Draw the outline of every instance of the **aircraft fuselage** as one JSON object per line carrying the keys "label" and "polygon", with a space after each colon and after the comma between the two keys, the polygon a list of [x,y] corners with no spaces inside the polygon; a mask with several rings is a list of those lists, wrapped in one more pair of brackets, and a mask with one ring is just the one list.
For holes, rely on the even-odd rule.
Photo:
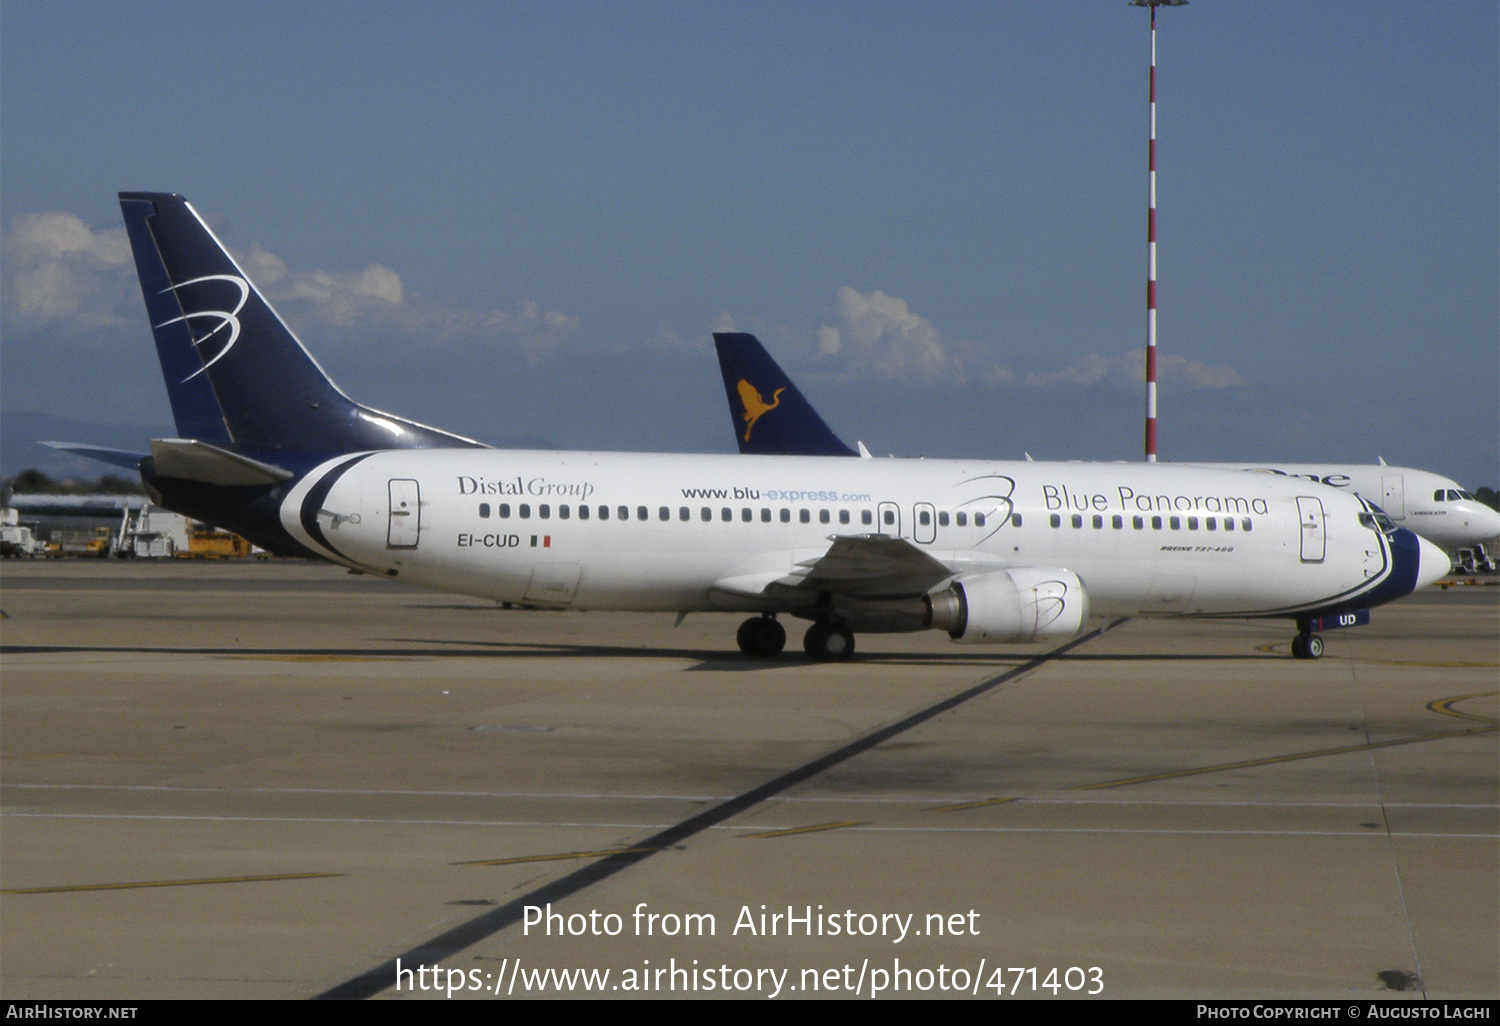
{"label": "aircraft fuselage", "polygon": [[800,567],[825,555],[833,538],[876,534],[901,539],[953,569],[953,576],[1019,567],[1063,567],[1083,581],[1094,614],[1297,616],[1376,604],[1412,590],[1420,549],[1407,532],[1385,533],[1360,521],[1367,507],[1358,497],[1293,479],[1186,468],[1124,464],[1077,464],[478,450],[404,450],[338,457],[315,468],[287,491],[279,506],[283,528],[307,548],[347,565],[447,591],[512,602],[583,608],[688,611],[794,607],[757,600],[735,581],[797,582]]}

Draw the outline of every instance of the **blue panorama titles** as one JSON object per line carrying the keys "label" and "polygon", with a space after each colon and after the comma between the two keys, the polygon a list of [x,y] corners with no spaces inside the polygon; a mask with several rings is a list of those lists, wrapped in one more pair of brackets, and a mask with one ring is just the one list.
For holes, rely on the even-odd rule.
{"label": "blue panorama titles", "polygon": [[1040,486],[1046,510],[1074,510],[1080,512],[1106,512],[1113,509],[1141,512],[1199,512],[1238,514],[1267,514],[1269,510],[1265,498],[1240,496],[1197,496],[1160,494],[1154,495],[1138,494],[1128,486],[1117,487],[1118,506],[1113,506],[1111,498],[1103,493],[1086,494],[1072,491],[1065,485],[1044,484]]}

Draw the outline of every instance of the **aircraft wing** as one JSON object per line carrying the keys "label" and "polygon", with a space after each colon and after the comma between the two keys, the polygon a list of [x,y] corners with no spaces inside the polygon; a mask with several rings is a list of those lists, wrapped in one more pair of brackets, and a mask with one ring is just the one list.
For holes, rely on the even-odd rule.
{"label": "aircraft wing", "polygon": [[884,535],[834,536],[826,552],[800,560],[793,556],[790,571],[765,568],[734,573],[715,583],[711,590],[741,598],[769,598],[786,602],[791,606],[803,605],[811,593],[829,592],[850,598],[867,600],[916,597],[926,594],[961,574],[1006,568],[1007,564],[984,553],[956,553],[941,561],[906,540]]}
{"label": "aircraft wing", "polygon": [[921,595],[952,577],[954,570],[905,540],[884,535],[836,536],[827,552],[815,558],[799,561],[788,578],[781,581],[802,590],[829,591],[853,597],[867,598]]}

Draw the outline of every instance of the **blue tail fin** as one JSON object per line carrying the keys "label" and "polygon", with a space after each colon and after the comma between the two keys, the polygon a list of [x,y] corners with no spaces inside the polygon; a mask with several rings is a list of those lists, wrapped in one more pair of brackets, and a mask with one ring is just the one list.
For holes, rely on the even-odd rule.
{"label": "blue tail fin", "polygon": [[739,450],[742,454],[849,456],[859,456],[835,435],[756,338],[748,333],[713,333]]}
{"label": "blue tail fin", "polygon": [[364,407],[351,400],[329,379],[183,197],[173,194],[124,192],[119,198],[178,431],[183,437],[278,463],[374,449],[480,446],[478,442]]}

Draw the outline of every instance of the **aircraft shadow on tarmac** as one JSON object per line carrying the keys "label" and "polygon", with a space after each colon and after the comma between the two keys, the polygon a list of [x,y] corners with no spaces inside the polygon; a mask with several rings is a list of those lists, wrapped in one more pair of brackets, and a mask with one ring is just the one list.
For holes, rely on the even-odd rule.
{"label": "aircraft shadow on tarmac", "polygon": [[[135,655],[173,655],[253,659],[396,659],[441,658],[674,659],[693,661],[688,671],[744,672],[824,666],[791,652],[775,658],[752,659],[736,651],[693,648],[627,646],[575,643],[427,639],[389,639],[389,647],[313,647],[286,648],[191,646],[116,646],[36,644],[0,645],[0,655],[9,656],[73,653]],[[1027,663],[1047,654],[1045,650],[1022,652],[963,652],[901,653],[861,652],[854,657],[852,664],[1002,668]],[[1113,654],[1064,653],[1052,657],[1056,661],[1130,663],[1200,661],[1285,661],[1283,656],[1248,648],[1240,652],[1195,654],[1178,652]]]}

